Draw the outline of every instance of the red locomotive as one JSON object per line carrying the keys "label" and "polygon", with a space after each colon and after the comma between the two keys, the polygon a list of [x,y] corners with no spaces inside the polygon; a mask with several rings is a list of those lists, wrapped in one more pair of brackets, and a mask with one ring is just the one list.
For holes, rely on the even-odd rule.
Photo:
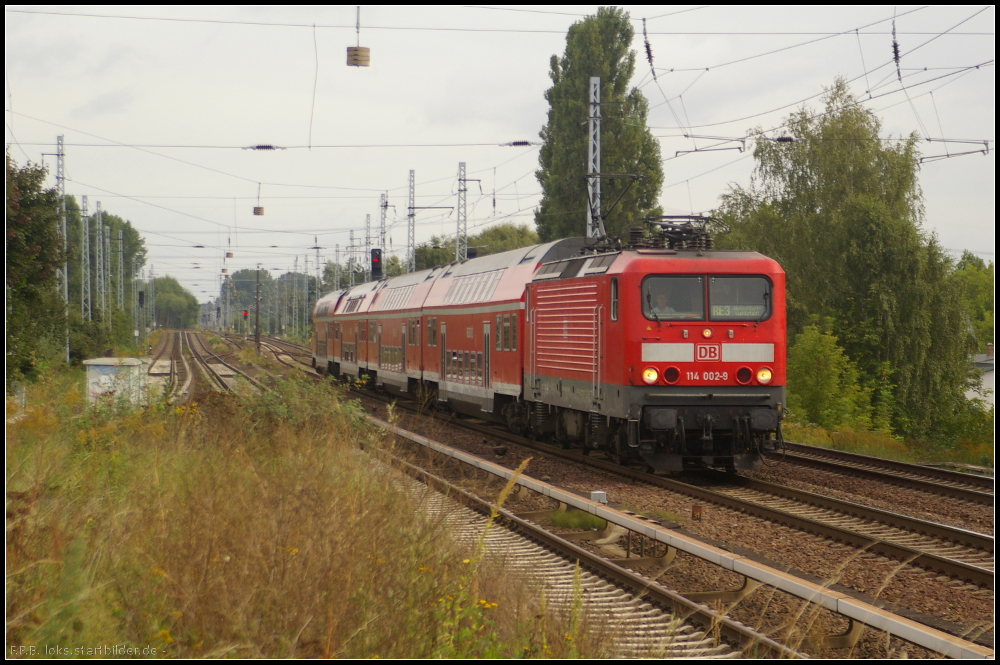
{"label": "red locomotive", "polygon": [[603,449],[620,463],[640,459],[655,470],[676,471],[703,465],[743,470],[759,468],[764,453],[780,448],[785,386],[785,276],[777,262],[754,252],[712,250],[705,218],[659,221],[651,239],[636,233],[626,248],[593,239],[570,238],[364,284],[325,295],[314,308],[313,362],[321,371],[362,378],[393,393],[430,396],[455,410],[503,422],[513,431],[588,449]]}

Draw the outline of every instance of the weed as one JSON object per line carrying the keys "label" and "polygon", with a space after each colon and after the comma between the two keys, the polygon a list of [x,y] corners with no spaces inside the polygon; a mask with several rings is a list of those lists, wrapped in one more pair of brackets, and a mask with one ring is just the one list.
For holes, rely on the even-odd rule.
{"label": "weed", "polygon": [[[607,655],[609,635],[586,623],[577,610],[565,620],[549,616],[534,581],[516,582],[499,559],[485,554],[484,537],[471,551],[451,541],[445,520],[414,519],[418,510],[395,476],[358,449],[385,439],[362,421],[359,407],[330,382],[314,383],[295,377],[277,383],[272,391],[233,396],[212,393],[191,407],[173,408],[157,402],[144,409],[90,409],[81,398],[82,372],[50,376],[29,387],[23,417],[8,425],[6,444],[7,524],[6,632],[8,646],[122,644],[176,657],[386,657],[556,655]],[[513,480],[499,495],[487,532],[513,487]]]}
{"label": "weed", "polygon": [[577,510],[569,510],[565,511],[554,511],[547,516],[547,520],[551,525],[565,528],[602,530],[606,528],[607,524],[606,520],[586,512]]}

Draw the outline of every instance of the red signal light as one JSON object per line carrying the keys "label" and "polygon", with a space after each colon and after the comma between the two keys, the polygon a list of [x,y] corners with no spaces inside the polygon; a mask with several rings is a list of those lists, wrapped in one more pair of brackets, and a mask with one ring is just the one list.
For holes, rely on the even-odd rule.
{"label": "red signal light", "polygon": [[244,319],[246,319],[248,316],[248,311],[244,309],[243,314]]}

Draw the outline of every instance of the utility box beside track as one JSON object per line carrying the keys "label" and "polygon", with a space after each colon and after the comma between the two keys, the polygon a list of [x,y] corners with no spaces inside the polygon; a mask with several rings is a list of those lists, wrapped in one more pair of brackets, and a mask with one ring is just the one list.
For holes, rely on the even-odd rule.
{"label": "utility box beside track", "polygon": [[146,402],[146,377],[145,364],[138,358],[96,358],[82,361],[87,370],[87,398],[89,404],[125,402],[135,407]]}

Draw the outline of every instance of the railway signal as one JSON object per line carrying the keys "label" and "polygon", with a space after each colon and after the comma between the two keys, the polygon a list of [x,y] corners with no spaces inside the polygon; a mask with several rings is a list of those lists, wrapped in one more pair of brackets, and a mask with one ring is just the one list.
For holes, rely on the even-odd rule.
{"label": "railway signal", "polygon": [[381,279],[383,275],[382,264],[382,249],[378,248],[373,248],[371,251],[370,271],[372,280],[377,280]]}

